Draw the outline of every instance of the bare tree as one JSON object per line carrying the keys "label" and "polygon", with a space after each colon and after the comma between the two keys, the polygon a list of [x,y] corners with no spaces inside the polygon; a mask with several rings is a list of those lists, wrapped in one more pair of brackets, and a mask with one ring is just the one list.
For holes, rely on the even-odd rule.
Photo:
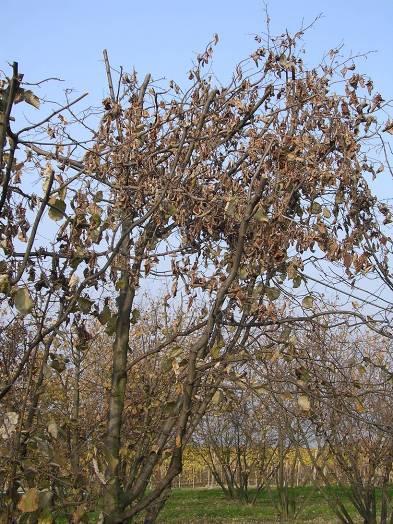
{"label": "bare tree", "polygon": [[[195,447],[211,472],[217,483],[228,497],[242,502],[255,504],[259,494],[271,480],[278,466],[278,422],[274,407],[255,398],[246,390],[235,391],[222,387],[217,393],[211,409],[202,420],[194,435]],[[221,400],[221,396],[225,396],[226,402]]]}

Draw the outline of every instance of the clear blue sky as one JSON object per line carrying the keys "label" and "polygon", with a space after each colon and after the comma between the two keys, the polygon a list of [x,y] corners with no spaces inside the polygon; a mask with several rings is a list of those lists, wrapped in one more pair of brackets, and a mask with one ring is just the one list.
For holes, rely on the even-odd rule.
{"label": "clear blue sky", "polygon": [[[181,83],[194,58],[216,31],[221,38],[216,54],[215,69],[223,79],[228,76],[234,64],[249,54],[255,45],[252,35],[264,30],[264,3],[260,0],[153,0],[146,2],[127,0],[37,0],[33,2],[25,0],[1,0],[2,36],[0,67],[5,70],[7,61],[18,60],[27,81],[35,81],[50,76],[59,76],[66,81],[65,86],[91,93],[90,103],[97,103],[105,93],[105,77],[102,65],[102,48],[107,47],[113,65],[122,65],[127,69],[134,67],[142,75],[150,71],[154,77],[165,76]],[[385,98],[393,97],[393,38],[392,34],[393,0],[269,0],[268,7],[272,22],[272,32],[281,32],[286,29],[297,30],[303,18],[308,23],[321,12],[324,16],[306,36],[305,44],[309,52],[309,62],[317,61],[323,52],[343,42],[348,51],[361,52],[376,50],[362,65],[361,70],[371,76]],[[52,95],[50,86],[40,89],[39,95]]]}

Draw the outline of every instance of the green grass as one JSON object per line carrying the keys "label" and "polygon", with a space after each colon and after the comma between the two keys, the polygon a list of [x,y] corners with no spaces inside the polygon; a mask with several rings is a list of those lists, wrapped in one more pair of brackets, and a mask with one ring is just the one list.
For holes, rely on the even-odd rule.
{"label": "green grass", "polygon": [[[244,523],[268,523],[279,522],[277,508],[273,501],[278,501],[278,495],[276,491],[260,493],[255,505],[242,504],[227,499],[219,489],[174,489],[165,507],[158,518],[158,523],[199,523],[229,523],[233,522]],[[290,496],[295,502],[298,513],[298,518],[290,517],[287,522],[323,522],[324,524],[337,522],[337,519],[321,493],[314,487],[298,487],[289,490]],[[347,496],[341,492],[341,498]]]}
{"label": "green grass", "polygon": [[[296,518],[292,515],[285,521],[280,521],[279,516],[278,492],[274,488],[270,492],[264,491],[259,494],[255,505],[243,504],[227,499],[220,489],[174,489],[158,519],[157,524],[199,524],[262,523],[271,524],[279,522],[285,522],[289,524],[302,523],[317,524],[333,524],[339,521],[325,499],[327,494],[326,488],[319,489],[312,486],[289,488],[289,498],[294,501],[297,512]],[[348,499],[348,490],[341,487],[333,487],[331,491],[331,495],[335,494],[345,505],[355,522],[362,522],[354,510]],[[89,519],[92,523],[97,521],[98,512],[92,512]],[[64,517],[56,519],[56,524],[65,524],[70,521]],[[135,520],[133,524],[139,524],[143,522],[142,516]],[[335,500],[332,495],[329,500]],[[380,499],[380,493],[376,496]]]}

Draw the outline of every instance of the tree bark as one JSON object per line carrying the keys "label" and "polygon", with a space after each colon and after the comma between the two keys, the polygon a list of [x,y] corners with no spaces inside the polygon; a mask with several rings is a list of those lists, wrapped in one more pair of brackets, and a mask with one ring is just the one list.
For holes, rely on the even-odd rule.
{"label": "tree bark", "polygon": [[129,344],[130,317],[135,293],[134,288],[130,286],[130,279],[127,271],[122,271],[122,280],[127,283],[126,287],[120,290],[118,301],[118,315],[115,340],[113,346],[113,359],[108,421],[106,440],[106,454],[107,466],[106,477],[108,482],[104,499],[105,503],[105,524],[121,522],[120,515],[123,509],[123,492],[119,475],[119,464],[120,458],[119,454],[121,443],[120,437],[127,378],[127,356]]}

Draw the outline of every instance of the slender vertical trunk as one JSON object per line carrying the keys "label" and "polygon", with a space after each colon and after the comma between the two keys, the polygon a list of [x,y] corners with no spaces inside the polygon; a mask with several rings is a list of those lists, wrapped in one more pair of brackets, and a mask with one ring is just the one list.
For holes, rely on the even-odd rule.
{"label": "slender vertical trunk", "polygon": [[135,293],[134,288],[130,287],[130,279],[127,271],[122,271],[122,280],[128,284],[120,290],[118,301],[118,315],[115,340],[113,346],[113,357],[111,385],[106,443],[107,476],[108,482],[105,497],[105,523],[112,523],[121,522],[120,515],[123,509],[123,491],[120,480],[119,469],[121,439],[120,440],[126,383],[127,356],[129,343],[130,317]]}
{"label": "slender vertical trunk", "polygon": [[2,184],[2,192],[0,198],[0,213],[1,213],[5,204],[8,190],[11,178],[12,169],[17,143],[15,135],[13,138],[9,137],[10,148],[8,154],[8,160],[5,162],[5,153],[7,141],[7,136],[12,110],[16,95],[20,85],[20,77],[18,71],[18,63],[13,61],[13,74],[9,86],[6,100],[2,100],[0,106],[0,171],[2,175],[1,186]]}
{"label": "slender vertical trunk", "polygon": [[[135,248],[135,261],[130,269],[129,264],[131,241],[130,235],[126,238],[121,253],[123,257],[124,268],[121,273],[122,286],[117,299],[118,311],[115,339],[113,345],[111,387],[109,402],[109,408],[105,446],[107,465],[106,475],[107,481],[105,496],[105,524],[122,522],[120,517],[125,505],[125,496],[120,477],[120,461],[121,431],[127,380],[127,360],[129,348],[129,336],[131,321],[131,314],[139,277],[140,268],[142,263],[144,250],[152,232],[147,228],[145,233],[140,239]],[[127,220],[123,224],[122,235],[129,226]]]}
{"label": "slender vertical trunk", "polygon": [[[109,403],[109,409],[105,447],[107,463],[106,477],[107,481],[105,497],[105,523],[111,523],[122,522],[120,516],[124,506],[124,491],[120,479],[120,462],[121,430],[127,379],[127,359],[129,344],[130,318],[142,260],[142,254],[146,245],[146,235],[141,236],[141,241],[135,252],[135,262],[130,269],[131,233],[129,229],[130,221],[129,211],[125,206],[122,211],[123,215],[123,221],[121,231],[121,235],[125,237],[120,253],[123,265],[121,276],[123,284],[117,299],[118,311],[115,340],[113,346],[111,388]],[[104,60],[107,74],[109,91],[112,101],[116,102],[108,54],[104,49]],[[139,92],[140,118],[142,117],[143,99],[151,77],[147,74]],[[119,142],[124,138],[120,119],[116,118]],[[127,184],[126,179],[122,182]]]}
{"label": "slender vertical trunk", "polygon": [[78,346],[75,350],[75,357],[74,386],[71,419],[71,464],[73,475],[73,481],[75,486],[78,485],[80,477],[80,469],[79,432],[79,423],[80,401],[80,374],[81,352]]}

